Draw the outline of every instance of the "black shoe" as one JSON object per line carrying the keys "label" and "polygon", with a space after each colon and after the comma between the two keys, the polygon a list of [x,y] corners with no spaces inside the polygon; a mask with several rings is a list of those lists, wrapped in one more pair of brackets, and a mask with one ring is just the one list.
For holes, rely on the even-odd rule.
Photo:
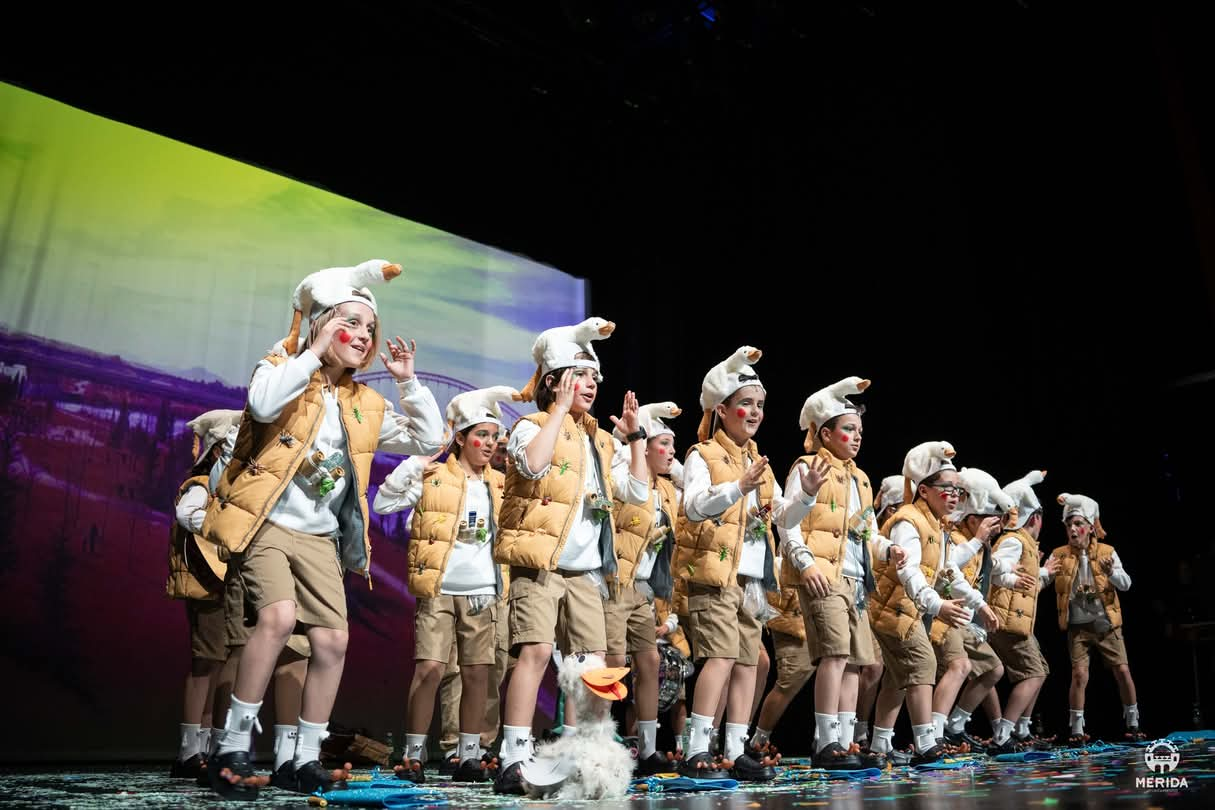
{"label": "black shoe", "polygon": [[[236,751],[215,755],[209,763],[207,769],[209,786],[224,799],[253,801],[257,799],[259,790],[257,785],[246,781],[255,776],[247,751]],[[227,776],[235,777],[235,782]]]}
{"label": "black shoe", "polygon": [[491,780],[491,773],[487,768],[485,762],[479,759],[471,759],[460,762],[452,776],[452,780],[456,782],[487,782]]}
{"label": "black shoe", "polygon": [[895,767],[905,767],[911,765],[914,758],[914,754],[910,752],[893,749],[885,755],[888,761]]}
{"label": "black shoe", "polygon": [[843,748],[839,742],[832,742],[821,749],[812,759],[813,766],[827,770],[859,770],[862,766],[860,758],[856,755]]}
{"label": "black shoe", "polygon": [[295,791],[297,782],[293,760],[289,759],[282,764],[272,775],[270,779],[270,785],[283,790]]}
{"label": "black shoe", "polygon": [[203,774],[202,759],[201,754],[194,754],[184,761],[180,760],[176,760],[171,767],[170,772],[170,778],[177,779],[197,779]]}
{"label": "black shoe", "polygon": [[968,746],[970,752],[981,752],[985,747],[982,742],[972,736],[963,729],[961,732],[954,733],[947,731],[943,738],[947,744],[959,748],[964,745]]}
{"label": "black shoe", "polygon": [[993,741],[987,748],[986,753],[990,756],[996,756],[1006,754],[1011,754],[1020,753],[1013,739],[1011,737],[1002,744],[998,744]]}
{"label": "black shoe", "polygon": [[522,762],[518,761],[501,770],[495,778],[493,784],[493,792],[497,794],[518,795],[526,795],[522,780],[521,769]]}
{"label": "black shoe", "polygon": [[862,769],[876,769],[881,770],[885,768],[888,761],[887,755],[873,751],[867,748],[862,748],[857,755],[860,760]]}
{"label": "black shoe", "polygon": [[307,794],[313,794],[319,791],[323,793],[333,791],[347,790],[348,786],[345,779],[334,779],[332,770],[324,768],[318,760],[312,760],[295,770],[295,790],[300,793]]}
{"label": "black shoe", "polygon": [[1126,731],[1125,737],[1128,741],[1135,742],[1146,740],[1147,736],[1145,733],[1140,730],[1139,726],[1129,726]]}
{"label": "black shoe", "polygon": [[425,783],[425,779],[423,767],[423,763],[416,759],[410,759],[401,764],[394,766],[394,771],[397,778],[413,782],[415,784],[421,784]]}
{"label": "black shoe", "polygon": [[656,752],[645,758],[637,760],[634,767],[634,773],[641,776],[650,776],[660,773],[668,773],[672,772],[674,765],[667,758]]}
{"label": "black shoe", "polygon": [[936,744],[922,752],[918,752],[912,757],[911,764],[915,766],[932,763],[940,760],[946,753],[943,746]]}
{"label": "black shoe", "polygon": [[451,776],[455,774],[461,764],[459,753],[454,753],[442,759],[439,769],[439,774],[445,776]]}
{"label": "black shoe", "polygon": [[709,752],[700,752],[680,762],[676,771],[682,776],[693,778],[724,778],[728,776],[728,772],[721,768],[719,764]]}
{"label": "black shoe", "polygon": [[200,768],[199,773],[196,779],[196,785],[199,787],[210,787],[210,783],[207,771],[208,764],[208,760],[204,759],[200,763]]}
{"label": "black shoe", "polygon": [[758,755],[752,750],[739,755],[735,760],[729,772],[730,777],[739,781],[758,782],[770,781],[776,777],[774,769],[763,761],[762,755]]}
{"label": "black shoe", "polygon": [[1051,750],[1053,747],[1054,737],[1046,739],[1036,737],[1032,734],[1023,737],[1019,736],[1014,733],[1011,739],[1019,750]]}

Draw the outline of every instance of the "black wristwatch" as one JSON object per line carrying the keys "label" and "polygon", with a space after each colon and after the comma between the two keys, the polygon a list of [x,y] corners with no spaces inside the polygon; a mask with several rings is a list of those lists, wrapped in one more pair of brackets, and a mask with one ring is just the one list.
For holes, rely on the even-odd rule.
{"label": "black wristwatch", "polygon": [[639,427],[637,431],[631,433],[626,436],[626,443],[630,444],[635,441],[648,438],[648,435],[644,427]]}

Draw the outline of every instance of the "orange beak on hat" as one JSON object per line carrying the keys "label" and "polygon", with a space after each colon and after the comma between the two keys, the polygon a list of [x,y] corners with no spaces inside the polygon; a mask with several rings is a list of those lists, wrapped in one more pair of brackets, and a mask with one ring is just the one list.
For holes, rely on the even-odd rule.
{"label": "orange beak on hat", "polygon": [[626,667],[591,670],[583,673],[581,677],[585,685],[596,695],[607,700],[623,700],[628,694],[627,688],[621,681],[631,670]]}

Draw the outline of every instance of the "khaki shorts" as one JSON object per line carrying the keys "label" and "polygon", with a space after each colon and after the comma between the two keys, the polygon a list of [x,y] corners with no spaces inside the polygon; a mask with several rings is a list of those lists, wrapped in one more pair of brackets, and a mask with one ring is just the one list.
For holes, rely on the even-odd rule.
{"label": "khaki shorts", "polygon": [[1070,626],[1068,632],[1068,638],[1072,667],[1079,665],[1089,666],[1090,650],[1095,647],[1100,653],[1103,661],[1110,668],[1128,664],[1128,660],[1121,628],[1114,628],[1103,634],[1098,634],[1088,627],[1080,626]]}
{"label": "khaki shorts", "polygon": [[810,658],[810,653],[806,643],[798,637],[779,632],[773,632],[772,634],[777,673],[775,687],[783,692],[797,694],[808,681],[816,669]]}
{"label": "khaki shorts", "polygon": [[875,632],[882,651],[885,668],[882,685],[883,689],[904,689],[914,686],[926,685],[931,686],[935,685],[936,665],[936,656],[922,622],[918,620],[913,623],[912,631],[904,641],[880,632]]}
{"label": "khaki shorts", "polygon": [[856,581],[841,575],[826,597],[812,597],[803,585],[798,587],[798,596],[807,637],[807,644],[812,662],[816,664],[824,657],[847,657],[849,665],[866,666],[876,662],[872,655],[874,644],[867,611],[858,610],[855,604]]}
{"label": "khaki shorts", "polygon": [[441,595],[434,598],[417,598],[415,609],[415,660],[448,662],[454,639],[459,666],[490,665],[494,663],[495,626],[493,605],[487,605],[479,614],[471,615],[468,609],[468,598],[463,596]]}
{"label": "khaki shorts", "polygon": [[759,649],[762,643],[762,626],[758,620],[743,609],[744,589],[736,584],[721,588],[688,582],[688,595],[690,631],[688,637],[696,660],[711,658],[729,658],[741,665],[756,666],[759,658]]}
{"label": "khaki shorts", "polygon": [[255,612],[268,605],[283,601],[293,601],[296,605],[297,623],[306,627],[319,627],[340,630],[348,630],[342,567],[338,559],[337,548],[331,537],[306,534],[287,529],[266,520],[258,531],[250,545],[239,558],[239,572],[244,581],[247,601]]}
{"label": "khaki shorts", "polygon": [[950,627],[940,645],[933,644],[934,655],[936,660],[936,676],[938,680],[945,672],[952,661],[968,657],[964,645],[964,628]]}
{"label": "khaki shorts", "polygon": [[[248,641],[253,629],[252,625],[256,620],[256,614],[246,602],[244,584],[235,564],[229,564],[225,580],[224,603],[225,639],[227,648],[243,647]],[[309,658],[311,653],[310,642],[303,628],[297,625],[296,630],[289,638],[285,648],[302,658]]]}
{"label": "khaki shorts", "polygon": [[648,601],[632,586],[620,586],[616,595],[604,605],[607,645],[607,655],[625,655],[656,649],[656,622],[652,604]]}
{"label": "khaki shorts", "polygon": [[982,641],[968,628],[964,628],[963,633],[963,644],[967,655],[971,662],[971,668],[970,679],[976,679],[996,670],[1001,666],[1001,660],[987,641]]}
{"label": "khaki shorts", "polygon": [[200,600],[186,599],[185,604],[187,617],[190,629],[191,647],[191,658],[196,659],[219,661],[225,661],[227,656],[226,643],[226,626],[223,600]]}
{"label": "khaki shorts", "polygon": [[563,654],[582,652],[605,652],[607,647],[603,599],[598,587],[582,572],[546,571],[512,566],[509,599],[511,652],[517,656],[519,645],[529,643],[554,643],[559,637]]}
{"label": "khaki shorts", "polygon": [[1035,677],[1046,677],[1049,673],[1049,667],[1034,636],[1022,637],[1003,631],[997,631],[989,635],[989,643],[1004,665],[1006,674],[1011,684]]}

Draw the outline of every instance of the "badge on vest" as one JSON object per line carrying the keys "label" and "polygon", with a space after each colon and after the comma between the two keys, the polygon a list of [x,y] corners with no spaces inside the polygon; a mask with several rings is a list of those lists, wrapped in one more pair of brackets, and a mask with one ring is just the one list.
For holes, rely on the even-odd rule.
{"label": "badge on vest", "polygon": [[596,525],[600,523],[611,514],[613,507],[612,501],[604,496],[597,493],[592,492],[586,494],[586,501],[592,512],[592,518]]}
{"label": "badge on vest", "polygon": [[306,458],[301,466],[298,474],[323,497],[328,494],[334,489],[337,480],[343,477],[345,471],[341,466],[345,455],[340,451],[335,451],[326,458],[322,450],[316,450]]}

